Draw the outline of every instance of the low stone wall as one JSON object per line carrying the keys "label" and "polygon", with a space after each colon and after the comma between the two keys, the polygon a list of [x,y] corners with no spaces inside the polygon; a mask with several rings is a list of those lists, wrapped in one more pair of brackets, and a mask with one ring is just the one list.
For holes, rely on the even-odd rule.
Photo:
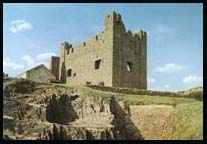
{"label": "low stone wall", "polygon": [[86,87],[92,88],[97,90],[108,91],[118,93],[128,94],[135,95],[142,95],[157,96],[161,96],[176,97],[181,97],[181,94],[180,94],[173,92],[152,91],[151,90],[145,91],[147,90],[133,89],[126,88],[112,87],[101,86],[95,85],[89,85]]}

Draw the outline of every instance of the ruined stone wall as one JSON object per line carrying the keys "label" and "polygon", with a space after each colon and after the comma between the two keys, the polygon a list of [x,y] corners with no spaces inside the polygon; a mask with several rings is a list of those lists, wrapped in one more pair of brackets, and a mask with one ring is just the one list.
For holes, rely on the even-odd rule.
{"label": "ruined stone wall", "polygon": [[[108,91],[116,93],[120,93],[134,95],[141,95],[156,96],[160,96],[175,97],[189,97],[182,94],[184,93],[169,92],[165,91],[154,91],[150,90],[134,89],[126,88],[112,87],[108,87],[95,85],[91,85],[87,87],[89,87],[97,90],[105,91]],[[202,95],[201,91],[200,94],[201,95]],[[191,94],[192,96],[192,93]]]}
{"label": "ruined stone wall", "polygon": [[48,82],[50,80],[54,80],[55,78],[56,77],[52,74],[50,72],[45,66],[42,65],[38,67],[27,72],[27,79],[30,80],[37,82]]}
{"label": "ruined stone wall", "polygon": [[147,68],[146,70],[147,65],[146,61],[147,57],[147,50],[146,52],[147,44],[147,39],[146,32],[142,31],[134,33],[130,31],[126,32],[124,25],[121,18],[120,14],[114,13],[113,14],[113,50],[113,86],[118,87],[138,88],[139,89],[147,89]]}
{"label": "ruined stone wall", "polygon": [[60,58],[58,57],[52,56],[51,58],[50,67],[51,73],[55,76],[56,80],[59,80],[59,70]]}

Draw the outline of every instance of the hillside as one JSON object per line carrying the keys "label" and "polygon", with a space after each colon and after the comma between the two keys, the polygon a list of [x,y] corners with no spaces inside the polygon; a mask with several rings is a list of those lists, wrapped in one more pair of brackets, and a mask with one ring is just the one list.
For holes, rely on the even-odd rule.
{"label": "hillside", "polygon": [[84,86],[78,87],[74,87],[63,84],[53,84],[35,83],[30,81],[18,79],[12,79],[10,80],[4,80],[3,115],[4,113],[4,139],[66,139],[79,140],[100,139],[105,140],[130,139],[143,140],[161,139],[203,139],[203,101],[197,99],[201,90],[195,95],[194,90],[182,92],[183,96],[179,97],[180,93],[176,94],[164,95],[158,92],[156,93],[161,95],[156,95],[152,92],[145,94],[146,92],[139,94],[138,90],[127,90],[127,92],[117,92],[113,90],[100,90]]}

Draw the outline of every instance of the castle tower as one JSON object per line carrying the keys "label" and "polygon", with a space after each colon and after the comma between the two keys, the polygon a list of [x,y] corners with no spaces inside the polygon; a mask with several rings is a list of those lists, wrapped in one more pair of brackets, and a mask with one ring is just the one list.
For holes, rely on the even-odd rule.
{"label": "castle tower", "polygon": [[52,56],[51,58],[50,65],[50,69],[51,73],[55,76],[55,80],[59,80],[59,71],[60,57],[58,57]]}
{"label": "castle tower", "polygon": [[65,43],[64,41],[61,45],[61,48],[60,60],[59,75],[60,73],[59,80],[62,81],[64,83],[66,83],[66,65],[65,67],[66,59],[66,55],[69,54],[70,49],[72,46],[72,45],[65,41]]}
{"label": "castle tower", "polygon": [[130,31],[126,31],[125,27],[122,20],[122,16],[119,13],[113,12],[109,16],[108,14],[105,20],[105,31],[109,33],[108,34],[112,40],[113,54],[112,63],[113,61],[112,74],[112,85],[116,87],[127,87],[132,88],[147,89],[147,65],[146,61],[147,57],[147,36],[146,32],[145,32],[141,30],[141,31],[137,33],[133,33]]}
{"label": "castle tower", "polygon": [[75,85],[84,85],[89,82],[92,84],[96,85],[100,83],[104,84],[105,86],[120,87],[134,88],[143,89],[147,89],[147,33],[142,30],[134,33],[126,30],[123,22],[122,17],[119,13],[113,12],[105,17],[104,26],[104,31],[100,33],[88,40],[73,48],[72,45],[67,42],[63,42],[61,46],[61,50],[59,68],[59,79],[64,83]]}

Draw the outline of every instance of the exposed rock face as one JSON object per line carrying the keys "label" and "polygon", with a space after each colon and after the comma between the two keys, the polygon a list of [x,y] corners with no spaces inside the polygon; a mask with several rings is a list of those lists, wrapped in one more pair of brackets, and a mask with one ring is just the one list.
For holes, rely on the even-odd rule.
{"label": "exposed rock face", "polygon": [[[46,101],[47,105],[45,108],[46,113],[45,117],[48,122],[57,123],[52,125],[50,129],[46,129],[40,134],[38,139],[49,139],[53,140],[68,139],[75,139],[82,140],[86,139],[91,140],[97,140],[101,139],[106,140],[115,139],[113,132],[114,125],[113,127],[114,116],[111,114],[109,106],[103,99],[95,99],[92,97],[86,97],[74,95],[61,95],[59,96],[53,95],[48,97]],[[39,107],[36,111],[37,115],[44,112],[40,112],[41,108]]]}
{"label": "exposed rock face", "polygon": [[[108,102],[101,98],[79,95],[58,95],[52,94],[54,95],[42,97],[44,98],[35,103],[29,103],[21,108],[22,112],[16,117],[19,122],[16,123],[16,132],[20,135],[24,135],[24,137],[17,137],[17,139],[27,139],[26,135],[30,135],[30,139],[53,140],[123,140],[127,140],[158,139],[163,139],[165,136],[165,131],[168,130],[168,122],[170,119],[172,107],[162,106],[151,105],[147,106],[143,105],[129,105],[125,102],[117,101],[115,97],[112,96],[110,102]],[[30,120],[35,120],[37,123],[31,123]],[[26,113],[26,109],[30,111]],[[156,115],[160,114],[159,117]],[[151,121],[150,124],[147,122]],[[163,120],[163,122],[159,122]]]}
{"label": "exposed rock face", "polygon": [[120,101],[118,102],[114,97],[111,98],[110,107],[112,114],[114,114],[114,124],[115,128],[114,128],[116,132],[114,132],[115,139],[139,140],[146,139],[151,140],[164,139],[168,139],[169,133],[170,130],[171,132],[171,127],[172,123],[171,118],[174,116],[175,110],[173,106],[161,105],[129,105],[125,102]]}
{"label": "exposed rock face", "polygon": [[46,130],[45,128],[44,131],[41,133],[39,133],[39,138],[37,139],[42,140],[70,140],[70,139],[67,134],[67,127],[62,125],[54,124],[50,127],[51,128]]}
{"label": "exposed rock face", "polygon": [[13,117],[9,116],[3,116],[3,127],[4,129],[8,129],[12,131],[14,131],[15,125],[15,121]]}
{"label": "exposed rock face", "polygon": [[72,100],[75,100],[69,96],[65,95],[61,95],[60,97],[56,97],[55,95],[52,95],[51,99],[50,99],[48,104],[46,108],[46,118],[49,122],[56,123],[60,123],[62,124],[67,123],[73,121],[78,118],[78,116],[75,111],[72,105],[71,104]]}
{"label": "exposed rock face", "polygon": [[11,96],[15,93],[30,93],[34,91],[35,90],[35,86],[36,86],[34,82],[22,79],[17,79],[19,80],[13,80],[8,82],[4,84],[3,90],[4,96]]}
{"label": "exposed rock face", "polygon": [[130,117],[130,112],[123,109],[120,105],[115,99],[112,95],[112,97],[110,103],[110,109],[115,118],[114,121],[115,130],[114,132],[115,138],[125,140],[139,140],[143,139],[140,131],[134,124],[131,120]]}
{"label": "exposed rock face", "polygon": [[44,129],[43,132],[39,133],[39,137],[36,139],[43,140],[112,140],[114,139],[113,134],[111,130],[97,129],[90,129],[90,130],[85,127],[78,127],[70,125],[53,124],[49,129]]}

